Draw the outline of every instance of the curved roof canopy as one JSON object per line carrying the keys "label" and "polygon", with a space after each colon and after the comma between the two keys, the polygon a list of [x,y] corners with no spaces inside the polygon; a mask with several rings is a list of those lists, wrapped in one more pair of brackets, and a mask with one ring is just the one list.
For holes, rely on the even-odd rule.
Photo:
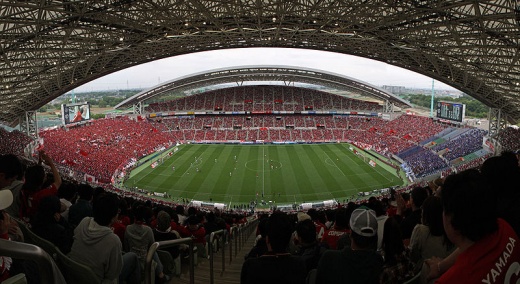
{"label": "curved roof canopy", "polygon": [[365,96],[373,97],[383,101],[387,101],[401,108],[412,107],[409,103],[386,91],[368,83],[357,80],[353,78],[320,70],[288,66],[241,66],[235,67],[216,69],[181,77],[158,85],[137,94],[117,105],[115,108],[122,108],[129,107],[139,102],[143,102],[151,98],[173,91],[179,91],[193,89],[201,87],[226,83],[237,83],[237,85],[242,85],[244,81],[280,81],[286,84],[291,84],[297,82],[324,86],[347,91]]}
{"label": "curved roof canopy", "polygon": [[200,51],[228,48],[257,47],[285,47],[324,50],[370,58],[415,71],[450,85],[474,97],[491,107],[502,109],[513,120],[520,120],[520,8],[517,0],[476,1],[472,0],[423,1],[374,0],[370,1],[346,0],[253,0],[240,1],[146,0],[62,1],[51,0],[47,1],[1,1],[0,9],[0,121],[13,125],[26,110],[35,110],[57,97],[85,83],[118,70],[162,58]]}

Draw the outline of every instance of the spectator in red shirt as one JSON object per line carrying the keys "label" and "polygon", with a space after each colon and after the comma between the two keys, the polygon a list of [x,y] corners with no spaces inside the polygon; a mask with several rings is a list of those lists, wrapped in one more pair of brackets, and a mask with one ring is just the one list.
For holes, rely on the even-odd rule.
{"label": "spectator in red shirt", "polygon": [[330,230],[326,230],[323,237],[322,242],[327,245],[329,249],[337,249],[337,242],[339,238],[346,234],[350,233],[350,229],[348,227],[348,218],[346,213],[346,209],[338,209],[336,212],[336,220],[333,226]]}
{"label": "spectator in red shirt", "polygon": [[[40,200],[46,196],[57,195],[58,190],[62,182],[61,177],[51,158],[43,151],[40,151],[40,160],[39,164],[28,168],[25,173],[25,182],[22,187],[20,196],[21,200],[20,216],[27,222],[33,217],[37,210]],[[42,189],[42,185],[45,183],[46,177],[45,169],[41,165],[42,161],[50,167],[54,178],[54,182],[49,187]]]}
{"label": "spectator in red shirt", "polygon": [[449,269],[435,283],[508,283],[517,278],[518,264],[520,260],[520,250],[516,244],[519,240],[518,236],[507,222],[497,217],[492,205],[494,205],[491,191],[487,182],[477,170],[468,170],[448,177],[443,186],[441,194],[443,209],[443,221],[447,236],[458,248],[459,254],[453,266]]}

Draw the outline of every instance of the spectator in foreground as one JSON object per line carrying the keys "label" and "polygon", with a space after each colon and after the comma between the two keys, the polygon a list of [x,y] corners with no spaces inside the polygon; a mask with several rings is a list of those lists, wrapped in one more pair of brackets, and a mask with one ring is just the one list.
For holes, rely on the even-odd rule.
{"label": "spectator in foreground", "polygon": [[257,283],[261,284],[272,283],[290,283],[298,284],[305,283],[307,272],[303,260],[297,256],[293,256],[288,253],[288,247],[291,236],[294,230],[291,222],[289,218],[285,213],[279,212],[274,212],[269,218],[267,222],[267,234],[266,239],[268,252],[257,258],[251,258],[246,260],[242,266],[241,275],[241,284],[246,284]]}
{"label": "spectator in foreground", "polygon": [[[416,187],[412,189],[410,197],[411,209],[411,213],[407,216],[403,218],[400,224],[403,241],[405,241],[405,244],[408,245],[409,240],[416,225],[421,223],[421,207],[424,201],[428,196],[428,192],[426,188],[422,187]],[[397,215],[402,216],[400,212],[404,209],[400,198],[395,198],[398,202],[398,206]]]}
{"label": "spectator in foreground", "polygon": [[58,190],[62,182],[60,175],[51,158],[42,150],[40,153],[40,163],[43,161],[46,164],[51,168],[54,181],[49,187],[43,188],[42,187],[46,180],[47,176],[43,167],[41,164],[36,165],[28,168],[25,173],[25,182],[21,190],[21,200],[20,217],[24,219],[27,223],[36,213],[40,200],[46,196],[53,195],[57,195]]}
{"label": "spectator in foreground", "polygon": [[353,211],[350,219],[351,235],[351,246],[340,251],[329,250],[324,253],[318,265],[316,279],[316,284],[347,283],[379,283],[379,281],[383,266],[383,260],[381,256],[375,252],[377,241],[377,234],[378,228],[376,215],[374,211],[363,206]]}
{"label": "spectator in foreground", "polygon": [[78,196],[79,198],[74,205],[73,203],[69,208],[68,219],[69,224],[74,227],[78,225],[82,220],[84,218],[93,216],[93,210],[91,202],[93,197],[94,190],[90,185],[86,184],[80,184],[78,187]]}
{"label": "spectator in foreground", "polygon": [[11,205],[5,209],[8,214],[12,217],[19,218],[21,201],[20,195],[23,184],[24,171],[24,167],[20,161],[15,155],[11,154],[8,154],[0,156],[0,189],[9,188],[13,195],[13,201]]}
{"label": "spectator in foreground", "polygon": [[60,215],[61,207],[61,202],[57,196],[47,196],[42,199],[38,208],[38,210],[35,216],[31,222],[33,231],[42,238],[48,240],[61,250],[65,255],[69,252],[72,245],[73,235],[72,230],[66,220]]}
{"label": "spectator in foreground", "polygon": [[318,263],[321,257],[326,250],[317,240],[317,236],[314,223],[310,220],[304,220],[296,224],[296,234],[298,246],[298,250],[296,254],[301,257],[304,261],[306,266],[307,271],[317,268]]}
{"label": "spectator in foreground", "polygon": [[[520,240],[510,225],[502,219],[497,218],[493,205],[494,200],[490,196],[490,190],[486,181],[477,170],[469,170],[447,177],[442,189],[443,221],[448,237],[458,249],[459,254],[454,264],[435,283],[509,283],[517,272],[520,259],[520,250],[516,244]],[[442,271],[442,267],[438,267],[438,271]]]}
{"label": "spectator in foreground", "polygon": [[93,213],[94,217],[85,217],[74,230],[74,240],[70,254],[70,258],[83,264],[91,268],[98,278],[100,283],[116,283],[126,281],[128,284],[141,282],[141,271],[138,258],[135,253],[128,253],[122,254],[122,244],[119,238],[110,230],[110,225],[116,220],[118,212],[118,200],[116,196],[112,194],[107,194],[98,198],[93,205]]}
{"label": "spectator in foreground", "polygon": [[257,227],[257,231],[259,236],[260,237],[256,239],[256,243],[253,248],[252,248],[248,254],[246,254],[245,259],[246,260],[250,258],[256,258],[261,256],[267,252],[268,250],[266,242],[267,227],[267,223],[268,219],[266,218],[262,218],[259,222]]}
{"label": "spectator in foreground", "polygon": [[417,225],[412,233],[412,235],[409,247],[411,260],[415,263],[415,271],[418,272],[421,268],[423,261],[432,257],[446,258],[455,248],[451,242],[447,237],[443,226],[442,213],[442,205],[440,197],[434,196],[429,196],[424,202],[422,208],[422,223]]}
{"label": "spectator in foreground", "polygon": [[382,245],[384,257],[384,265],[380,283],[383,284],[393,284],[402,283],[413,277],[413,265],[410,260],[408,252],[406,251],[403,243],[399,223],[395,220],[396,216],[388,218],[387,219],[384,224],[383,237],[383,245]]}

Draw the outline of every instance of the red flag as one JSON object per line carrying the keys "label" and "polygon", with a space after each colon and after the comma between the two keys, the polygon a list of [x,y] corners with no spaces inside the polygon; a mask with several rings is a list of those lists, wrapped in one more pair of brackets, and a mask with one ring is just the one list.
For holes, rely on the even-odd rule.
{"label": "red flag", "polygon": [[84,151],[85,150],[81,150],[79,151],[80,155],[85,156],[85,157],[88,156],[88,152]]}

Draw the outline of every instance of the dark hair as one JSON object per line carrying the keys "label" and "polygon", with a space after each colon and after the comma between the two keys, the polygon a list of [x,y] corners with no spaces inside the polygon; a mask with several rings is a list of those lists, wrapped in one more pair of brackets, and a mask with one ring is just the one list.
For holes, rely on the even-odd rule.
{"label": "dark hair", "polygon": [[91,200],[93,196],[94,191],[92,187],[90,185],[86,184],[79,184],[78,187],[78,195],[80,199],[89,200]]}
{"label": "dark hair", "polygon": [[278,253],[282,253],[286,252],[292,234],[294,230],[291,222],[287,214],[278,211],[275,212],[269,217],[267,225],[267,235],[272,251]]}
{"label": "dark hair", "polygon": [[444,183],[441,196],[444,214],[451,217],[451,224],[455,230],[459,230],[460,234],[473,241],[477,241],[494,232],[498,229],[495,205],[496,202],[490,192],[488,184],[482,175],[476,170],[471,169],[447,177]]}
{"label": "dark hair", "polygon": [[109,226],[113,218],[118,214],[118,210],[119,202],[118,197],[114,194],[110,193],[106,193],[99,196],[94,200],[93,205],[93,215],[94,219],[99,225],[104,226]]}
{"label": "dark hair", "polygon": [[307,213],[311,218],[313,220],[317,220],[318,218],[318,213],[316,209],[312,208],[308,210]]}
{"label": "dark hair", "polygon": [[47,222],[54,219],[54,215],[55,213],[59,213],[61,209],[61,203],[58,197],[53,195],[52,195],[42,198],[38,206],[38,207],[37,215],[39,220]]}
{"label": "dark hair", "polygon": [[518,160],[516,159],[516,155],[510,152],[505,152],[500,156],[490,157],[481,165],[481,174],[488,179],[494,186],[498,195],[506,195],[517,192],[520,179],[520,170],[518,166]]}
{"label": "dark hair", "polygon": [[139,205],[134,211],[133,209],[135,223],[136,222],[145,222],[147,218],[147,212],[146,206],[142,205]]}
{"label": "dark hair", "polygon": [[440,236],[444,234],[444,231],[442,215],[442,205],[440,197],[434,196],[429,196],[424,202],[422,206],[422,220],[421,220],[424,225],[428,226],[431,234],[435,236]]}
{"label": "dark hair", "polygon": [[70,201],[74,199],[77,194],[77,188],[76,184],[69,182],[63,182],[59,189],[58,188],[58,193],[57,195],[61,198],[63,198]]}
{"label": "dark hair", "polygon": [[44,182],[46,173],[45,174],[44,168],[40,165],[35,165],[27,168],[25,174],[25,182],[23,188],[28,190],[31,191],[35,191],[40,190],[43,183]]}
{"label": "dark hair", "polygon": [[383,204],[380,200],[375,199],[367,204],[368,207],[373,210],[376,214],[376,216],[381,216],[386,214]]}
{"label": "dark hair", "polygon": [[298,235],[303,241],[304,243],[309,244],[316,242],[316,226],[315,226],[313,221],[309,219],[296,223],[296,231]]}
{"label": "dark hair", "polygon": [[210,213],[206,214],[206,221],[209,223],[214,223],[216,221],[216,217],[214,213],[212,212],[208,212]]}
{"label": "dark hair", "polygon": [[353,242],[361,249],[374,249],[374,251],[377,247],[377,239],[378,241],[377,233],[375,236],[369,237],[362,236],[352,231],[350,237]]}
{"label": "dark hair", "polygon": [[184,215],[184,207],[181,205],[177,205],[175,208],[176,213],[182,215]]}
{"label": "dark hair", "polygon": [[399,224],[394,217],[389,217],[384,224],[382,244],[385,258],[385,262],[388,264],[394,264],[396,261],[396,256],[401,254],[405,250],[404,245],[402,240],[402,236]]}
{"label": "dark hair", "polygon": [[266,218],[260,218],[260,220],[258,224],[258,230],[259,234],[263,237],[265,237],[267,233],[267,223],[268,219]]}
{"label": "dark hair", "polygon": [[4,173],[5,178],[7,179],[15,177],[17,178],[21,178],[23,174],[23,166],[22,164],[16,155],[10,154],[0,155],[0,173]]}
{"label": "dark hair", "polygon": [[428,192],[426,188],[422,187],[416,187],[412,189],[411,193],[411,197],[413,200],[413,204],[414,204],[416,208],[420,208],[428,196]]}
{"label": "dark hair", "polygon": [[340,208],[336,210],[335,221],[335,226],[341,228],[347,229],[349,226],[349,219],[347,216],[347,214],[346,209],[342,208]]}
{"label": "dark hair", "polygon": [[424,202],[422,206],[422,223],[428,227],[430,232],[433,236],[444,236],[444,244],[449,248],[451,248],[452,244],[448,238],[444,229],[443,223],[442,212],[443,211],[442,206],[441,198],[437,196],[429,196]]}

